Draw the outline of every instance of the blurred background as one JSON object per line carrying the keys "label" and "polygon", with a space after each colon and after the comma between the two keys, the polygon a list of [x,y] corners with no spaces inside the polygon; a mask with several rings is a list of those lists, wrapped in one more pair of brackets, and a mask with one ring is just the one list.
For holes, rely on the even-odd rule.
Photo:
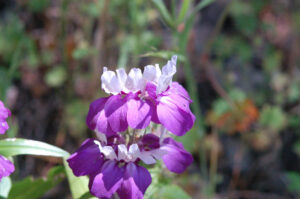
{"label": "blurred background", "polygon": [[[184,0],[52,0],[0,0],[0,97],[12,111],[13,115],[9,120],[11,128],[6,137],[19,137],[43,141],[53,144],[73,153],[87,137],[93,137],[94,133],[88,130],[85,121],[89,106],[92,101],[105,95],[101,88],[100,77],[103,65],[112,68],[125,67],[127,71],[132,67],[142,67],[148,64],[159,63],[162,67],[172,54],[177,54],[179,58],[175,80],[186,87],[194,101],[192,108],[197,117],[194,129],[179,139],[194,156],[194,164],[182,175],[162,174],[156,183],[162,186],[166,183],[174,183],[185,190],[178,193],[171,189],[153,198],[184,198],[189,196],[196,199],[282,199],[299,198],[300,190],[300,17],[300,0],[218,0],[214,1]],[[60,159],[22,156],[15,159],[16,171],[13,175],[13,181],[19,181],[30,175],[36,178],[45,177],[50,168],[60,163]],[[67,181],[63,180],[60,184],[51,189],[43,198],[70,198]]]}

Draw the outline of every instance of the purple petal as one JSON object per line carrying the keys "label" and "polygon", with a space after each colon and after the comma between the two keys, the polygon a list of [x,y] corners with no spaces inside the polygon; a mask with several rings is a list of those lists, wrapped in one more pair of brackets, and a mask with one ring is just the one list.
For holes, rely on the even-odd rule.
{"label": "purple petal", "polygon": [[108,121],[113,131],[117,132],[121,132],[126,130],[128,128],[127,117],[127,97],[124,97],[123,99],[122,95],[116,95],[109,97],[105,105],[105,115],[108,119]]}
{"label": "purple petal", "polygon": [[151,121],[157,124],[161,124],[160,123],[157,113],[157,107],[156,107],[153,109]]}
{"label": "purple petal", "polygon": [[159,137],[153,134],[148,134],[144,135],[141,141],[142,147],[145,149],[156,149],[160,147],[160,142],[159,144],[160,139]]}
{"label": "purple petal", "polygon": [[116,161],[108,161],[103,164],[103,165],[100,172],[98,174],[90,176],[90,180],[89,184],[90,192],[94,195],[100,198],[110,198],[117,190],[120,186],[122,182],[124,174],[124,168],[119,168]]}
{"label": "purple petal", "polygon": [[67,161],[75,176],[79,176],[88,175],[92,174],[98,171],[103,163],[103,159],[98,145],[96,144],[94,139],[87,139],[76,152],[69,157]]}
{"label": "purple petal", "polygon": [[135,163],[130,163],[126,165],[126,169],[123,182],[117,192],[118,192],[120,199],[142,199],[145,192],[148,187],[151,183],[152,179],[150,174],[146,168],[133,164]]}
{"label": "purple petal", "polygon": [[150,103],[146,101],[142,101],[141,99],[137,98],[131,98],[127,103],[128,107],[127,116],[128,125],[132,128],[137,129],[142,129],[146,128],[149,124],[151,120],[152,113],[152,109],[153,109]]}
{"label": "purple petal", "polygon": [[11,115],[11,113],[9,109],[5,107],[4,103],[0,100],[0,119],[3,119],[4,120]]}
{"label": "purple petal", "polygon": [[187,167],[193,162],[193,158],[191,154],[184,149],[182,144],[176,141],[172,138],[167,138],[162,142],[165,144],[162,148],[166,149],[168,152],[167,154],[162,157],[163,161],[168,169],[173,172],[177,173],[181,173],[184,172]]}
{"label": "purple petal", "polygon": [[161,97],[158,105],[157,106],[157,115],[160,123],[168,130],[174,134],[178,136],[182,136],[183,135],[192,128],[193,124],[194,124],[195,118],[188,106],[188,105],[187,101],[182,100],[182,98],[177,95],[173,94],[171,95],[163,96]]}
{"label": "purple petal", "polygon": [[155,100],[157,96],[156,93],[156,89],[157,89],[156,85],[150,82],[149,81],[146,85],[145,90],[151,99]]}
{"label": "purple petal", "polygon": [[12,162],[7,159],[3,156],[0,155],[0,180],[4,177],[6,177],[10,175],[15,169],[15,168]]}
{"label": "purple petal", "polygon": [[0,134],[4,134],[9,128],[9,126],[7,122],[6,121],[7,117],[11,115],[11,113],[9,109],[5,107],[2,101],[0,99]]}
{"label": "purple petal", "polygon": [[4,120],[1,120],[0,118],[0,134],[4,134],[9,128],[9,127],[8,123]]}
{"label": "purple petal", "polygon": [[179,95],[184,98],[191,103],[192,101],[188,93],[185,89],[185,88],[181,86],[178,82],[172,82],[172,83],[169,90],[166,91],[169,93],[171,93]]}
{"label": "purple petal", "polygon": [[116,131],[113,130],[110,125],[108,121],[108,119],[105,115],[105,111],[103,109],[102,111],[98,113],[97,117],[97,121],[96,130],[105,134],[108,136],[112,136],[117,134]]}
{"label": "purple petal", "polygon": [[109,125],[107,117],[105,115],[104,107],[109,98],[110,97],[105,97],[107,98],[102,98],[98,99],[91,103],[87,117],[86,121],[88,126],[91,130],[96,130],[107,135],[115,135],[116,133],[116,132],[112,130],[111,126]]}

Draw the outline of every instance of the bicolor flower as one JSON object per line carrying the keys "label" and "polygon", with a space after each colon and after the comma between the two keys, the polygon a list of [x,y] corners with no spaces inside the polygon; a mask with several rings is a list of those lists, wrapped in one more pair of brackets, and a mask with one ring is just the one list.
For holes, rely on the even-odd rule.
{"label": "bicolor flower", "polygon": [[[13,163],[6,158],[4,156],[0,155],[0,180],[4,177],[9,176],[15,169]],[[9,128],[8,124],[7,124],[6,120],[11,114],[10,110],[4,106],[3,102],[0,99],[0,134],[4,134]]]}
{"label": "bicolor flower", "polygon": [[6,120],[11,114],[10,110],[4,106],[3,102],[0,99],[0,134],[3,134],[8,130],[9,126],[7,122],[6,121]]}
{"label": "bicolor flower", "polygon": [[6,158],[4,156],[0,155],[0,182],[2,178],[5,177],[9,176],[15,169],[15,168],[12,162]]}
{"label": "bicolor flower", "polygon": [[182,145],[171,138],[166,138],[160,143],[160,138],[152,134],[147,134],[143,136],[136,142],[127,146],[124,144],[124,140],[119,136],[111,136],[107,140],[103,133],[100,137],[101,140],[89,139],[85,141],[77,151],[67,160],[71,169],[76,176],[88,175],[90,178],[89,187],[92,194],[100,198],[110,198],[115,193],[117,193],[121,199],[141,199],[149,185],[151,184],[151,176],[147,170],[147,169],[138,164],[142,161],[146,164],[154,164],[158,160],[162,159],[169,170],[176,173],[181,173],[190,165],[193,160],[191,154],[184,150]]}
{"label": "bicolor flower", "polygon": [[155,66],[151,65],[145,66],[143,73],[139,68],[132,68],[128,74],[122,69],[117,69],[116,72],[110,71],[105,67],[101,77],[102,85],[102,89],[107,93],[111,95],[107,97],[98,99],[91,104],[87,118],[87,124],[90,129],[109,135],[113,135],[119,132],[123,132],[129,127],[136,129],[143,129],[147,127],[151,121],[162,125],[168,130],[177,136],[181,136],[191,129],[195,120],[195,117],[188,106],[192,101],[187,92],[178,82],[172,82],[173,75],[176,73],[176,61],[177,57],[173,56],[161,70],[157,64]]}

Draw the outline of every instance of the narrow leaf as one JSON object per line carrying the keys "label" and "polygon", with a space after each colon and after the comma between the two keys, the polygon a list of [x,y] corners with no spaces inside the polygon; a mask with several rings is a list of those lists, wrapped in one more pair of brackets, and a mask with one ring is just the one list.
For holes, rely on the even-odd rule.
{"label": "narrow leaf", "polygon": [[88,191],[89,193],[88,182],[88,177],[85,176],[79,177],[74,176],[74,175],[67,162],[65,158],[64,161],[65,170],[69,183],[69,184],[73,198],[75,199],[79,199],[83,197],[83,199],[85,195]]}
{"label": "narrow leaf", "polygon": [[206,7],[215,1],[216,0],[203,0],[197,4],[193,12],[193,14],[197,12]]}
{"label": "narrow leaf", "polygon": [[158,10],[162,17],[165,23],[171,28],[175,28],[175,25],[172,19],[170,14],[164,4],[162,0],[152,0],[152,1]]}
{"label": "narrow leaf", "polygon": [[168,60],[169,59],[174,55],[177,55],[178,56],[178,60],[182,62],[184,62],[186,60],[185,56],[182,56],[184,55],[177,53],[179,52],[169,51],[159,51],[155,52],[149,52],[142,55],[142,57],[156,57]]}
{"label": "narrow leaf", "polygon": [[183,0],[181,8],[178,16],[177,23],[178,24],[184,21],[184,19],[189,8],[191,3],[191,0]]}
{"label": "narrow leaf", "polygon": [[5,156],[26,155],[31,155],[48,156],[61,157],[65,157],[69,156],[69,153],[64,150],[52,145],[43,142],[37,141],[18,138],[8,138],[10,139],[6,139],[0,140],[0,154]]}

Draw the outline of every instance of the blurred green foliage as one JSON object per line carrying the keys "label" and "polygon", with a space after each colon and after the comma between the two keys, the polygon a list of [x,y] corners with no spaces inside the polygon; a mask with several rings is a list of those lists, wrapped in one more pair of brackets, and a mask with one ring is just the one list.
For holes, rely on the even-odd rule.
{"label": "blurred green foliage", "polygon": [[[173,54],[178,54],[178,80],[183,82],[193,99],[192,109],[198,119],[192,130],[185,136],[177,138],[197,158],[193,172],[177,179],[175,185],[169,185],[174,178],[159,171],[152,170],[153,183],[147,192],[146,198],[191,198],[178,186],[192,175],[199,181],[186,180],[186,187],[194,187],[211,193],[205,198],[213,198],[218,183],[226,182],[226,178],[222,178],[223,173],[218,173],[218,162],[213,161],[214,156],[223,146],[219,138],[239,134],[238,140],[252,150],[266,152],[275,140],[280,139],[286,132],[296,137],[291,144],[294,152],[300,157],[299,130],[300,126],[299,111],[300,86],[298,49],[300,26],[300,14],[281,2],[256,0],[246,1],[234,0],[224,6],[213,0],[194,1],[190,0],[178,1],[153,0],[149,1],[137,0],[124,1],[116,0],[59,1],[41,0],[30,0],[22,2],[16,2],[16,8],[6,14],[0,24],[0,98],[13,103],[12,97],[8,94],[13,85],[26,90],[36,99],[47,92],[60,97],[62,106],[59,111],[61,122],[58,128],[59,136],[69,135],[77,141],[85,139],[87,130],[85,119],[90,102],[103,94],[100,90],[100,71],[102,66],[130,68],[157,61],[162,63],[162,59],[169,59]],[[50,176],[46,179],[35,179],[27,178],[13,185],[12,192],[35,191],[38,197],[56,184],[56,178]],[[205,22],[213,26],[212,30],[208,29],[209,35],[206,39],[200,34],[202,19],[201,11],[214,2],[224,7],[221,13],[214,13],[215,17]],[[71,192],[78,197],[89,198],[86,178],[77,179],[66,165],[66,173],[71,185]],[[299,172],[289,172],[286,176],[289,180],[289,191],[299,193]],[[17,118],[7,136],[21,135],[16,124]],[[201,84],[208,79],[210,87],[200,90]],[[217,94],[213,98],[208,95],[210,88]],[[210,141],[210,147],[203,146],[206,139]],[[8,177],[0,183],[9,183]],[[203,95],[209,99],[198,100]],[[45,85],[46,91],[37,86]],[[205,66],[214,69],[206,71]],[[0,192],[5,198],[5,190]]]}
{"label": "blurred green foliage", "polygon": [[29,199],[38,198],[42,197],[45,193],[58,184],[63,180],[63,176],[64,168],[63,166],[56,166],[58,167],[54,167],[49,170],[47,178],[33,179],[31,178],[33,177],[28,177],[20,181],[13,184],[9,192],[7,199]]}

